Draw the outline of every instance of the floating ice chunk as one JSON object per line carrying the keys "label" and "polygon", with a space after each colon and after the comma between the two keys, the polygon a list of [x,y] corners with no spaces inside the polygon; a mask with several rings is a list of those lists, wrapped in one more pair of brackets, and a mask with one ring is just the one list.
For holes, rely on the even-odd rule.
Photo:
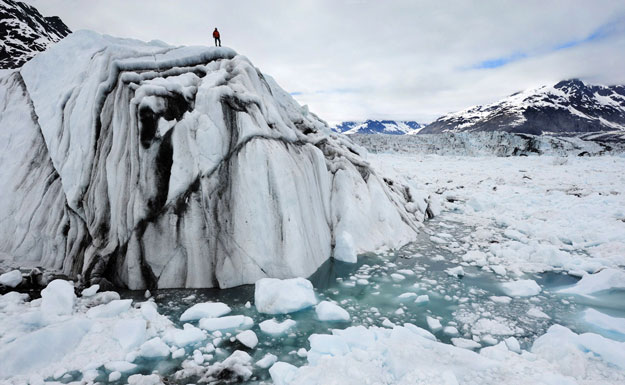
{"label": "floating ice chunk", "polygon": [[451,340],[452,344],[460,348],[467,349],[471,350],[481,348],[481,344],[472,340],[463,338],[451,338]]}
{"label": "floating ice chunk", "polygon": [[357,263],[357,253],[354,244],[353,239],[351,235],[345,231],[342,231],[336,238],[336,243],[333,255],[334,259],[345,262],[350,263]]}
{"label": "floating ice chunk", "polygon": [[153,302],[151,301],[148,301],[141,303],[140,310],[142,315],[145,320],[152,321],[156,320],[159,316],[157,309],[157,305]]}
{"label": "floating ice chunk", "polygon": [[250,330],[246,330],[236,335],[236,340],[237,340],[244,345],[251,349],[253,349],[258,343],[258,338],[256,334],[252,331]]}
{"label": "floating ice chunk", "polygon": [[395,326],[395,324],[389,320],[390,319],[385,318],[382,323],[382,326],[389,328],[394,328]]}
{"label": "floating ice chunk", "polygon": [[490,268],[497,274],[503,276],[505,276],[507,272],[506,268],[500,265],[491,265]]}
{"label": "floating ice chunk", "polygon": [[94,296],[97,292],[99,290],[100,286],[99,284],[95,284],[86,289],[82,290],[81,295],[83,297],[90,297]]}
{"label": "floating ice chunk", "polygon": [[202,318],[215,318],[220,317],[231,312],[231,310],[229,306],[223,303],[217,302],[207,302],[205,303],[199,303],[194,305],[186,310],[180,317],[180,321],[184,322],[189,321],[198,320]]}
{"label": "floating ice chunk", "polygon": [[307,308],[316,304],[317,302],[312,283],[306,279],[302,278],[284,279],[286,280],[267,278],[263,278],[256,282],[255,287],[255,305],[258,312],[270,314],[285,314],[301,310]]}
{"label": "floating ice chunk", "polygon": [[313,334],[308,338],[311,348],[308,354],[307,358],[310,364],[315,365],[318,360],[323,356],[337,356],[346,354],[351,350],[345,341],[337,335],[317,334]]}
{"label": "floating ice chunk", "polygon": [[93,321],[85,319],[70,319],[69,321],[58,323],[21,336],[11,342],[0,345],[0,378],[21,374],[29,373],[55,362],[59,362],[67,354],[77,346],[93,325]]}
{"label": "floating ice chunk", "polygon": [[186,353],[184,348],[180,348],[176,350],[172,353],[172,359],[177,359],[182,357],[185,356]]}
{"label": "floating ice chunk", "polygon": [[295,375],[297,371],[297,367],[288,363],[284,362],[276,362],[269,370],[270,375],[274,385],[289,385],[292,379]]}
{"label": "floating ice chunk", "polygon": [[261,322],[259,326],[262,332],[267,334],[274,335],[279,335],[284,333],[291,328],[296,325],[296,321],[289,319],[284,320],[283,322],[279,322],[275,319],[266,320]]}
{"label": "floating ice chunk", "polygon": [[619,333],[625,336],[625,318],[613,317],[598,311],[590,308],[584,311],[583,316],[584,320],[589,323],[602,329]]}
{"label": "floating ice chunk", "polygon": [[49,315],[54,316],[72,314],[74,302],[76,298],[73,285],[68,281],[57,279],[50,282],[46,288],[41,291],[42,302],[41,303],[41,309],[44,315]]}
{"label": "floating ice chunk", "polygon": [[496,316],[497,319],[480,318],[477,322],[474,323],[471,329],[472,333],[479,335],[483,334],[500,335],[513,335],[514,331],[510,327],[503,323],[504,319]]}
{"label": "floating ice chunk", "polygon": [[471,250],[466,253],[466,254],[462,256],[463,261],[471,263],[472,262],[479,266],[483,266],[487,265],[487,257],[485,253],[478,250]]}
{"label": "floating ice chunk", "polygon": [[553,325],[548,329],[547,333],[539,337],[532,345],[532,353],[538,354],[549,361],[560,366],[561,370],[571,376],[580,377],[585,374],[585,370],[584,365],[580,366],[579,358],[590,352],[596,357],[598,357],[606,362],[619,367],[625,370],[625,342],[614,341],[594,333],[590,333],[576,334],[566,327],[559,325]]}
{"label": "floating ice chunk", "polygon": [[183,329],[170,329],[166,330],[162,337],[165,342],[171,345],[174,345],[178,347],[184,347],[188,345],[202,341],[206,339],[205,333],[200,329],[188,323],[183,325]]}
{"label": "floating ice chunk", "polygon": [[92,318],[109,318],[114,317],[129,310],[132,303],[132,299],[126,299],[124,300],[115,300],[103,305],[99,305],[90,309],[86,313],[87,317]]}
{"label": "floating ice chunk", "polygon": [[583,295],[587,296],[598,292],[613,289],[625,289],[625,272],[619,269],[607,268],[596,273],[583,276],[581,280],[571,287],[564,289],[558,291],[561,293]]}
{"label": "floating ice chunk", "polygon": [[405,323],[404,326],[405,328],[422,337],[436,342],[436,338],[433,334],[426,330],[415,325],[409,323]]}
{"label": "floating ice chunk", "polygon": [[513,337],[509,337],[504,340],[504,341],[508,349],[513,352],[520,354],[521,352],[521,348],[519,343],[517,339]]}
{"label": "floating ice chunk", "polygon": [[136,374],[128,377],[128,385],[163,385],[161,377],[156,374],[144,375],[140,374]]}
{"label": "floating ice chunk", "polygon": [[266,369],[273,365],[277,360],[277,356],[274,355],[270,353],[267,353],[264,357],[255,363],[255,365],[263,369]]}
{"label": "floating ice chunk", "polygon": [[396,273],[391,273],[393,274],[390,274],[391,279],[395,282],[400,282],[404,280],[405,280],[406,277],[404,275]]}
{"label": "floating ice chunk", "polygon": [[193,351],[193,360],[197,365],[201,365],[204,361],[204,357],[200,351],[196,349],[196,350]]}
{"label": "floating ice chunk", "polygon": [[550,319],[551,317],[545,313],[541,310],[535,307],[531,307],[527,312],[527,315],[531,317],[538,318]]}
{"label": "floating ice chunk", "polygon": [[415,303],[417,304],[429,302],[429,296],[427,295],[420,295],[415,299]]}
{"label": "floating ice chunk", "polygon": [[113,328],[113,335],[118,341],[122,348],[127,351],[140,345],[145,341],[146,335],[146,329],[147,325],[145,319],[124,319],[116,322]]}
{"label": "floating ice chunk", "polygon": [[441,323],[438,319],[428,316],[426,316],[426,321],[428,325],[429,328],[434,332],[438,331],[438,330],[442,329],[442,327]]}
{"label": "floating ice chunk", "polygon": [[108,380],[109,382],[113,382],[118,381],[121,377],[122,376],[121,372],[117,371],[116,371],[109,373]]}
{"label": "floating ice chunk", "polygon": [[455,336],[459,335],[459,333],[456,327],[452,326],[447,326],[443,329],[443,333],[451,336]]}
{"label": "floating ice chunk", "polygon": [[315,309],[318,319],[322,321],[349,321],[350,317],[348,312],[339,306],[331,302],[327,301],[322,301],[316,305]]}
{"label": "floating ice chunk", "polygon": [[124,373],[125,372],[129,372],[137,368],[137,365],[126,361],[113,361],[106,363],[104,366],[106,370],[111,371],[116,371]]}
{"label": "floating ice chunk", "polygon": [[512,298],[511,298],[507,296],[490,296],[489,299],[494,302],[498,303],[507,304],[511,302]]}
{"label": "floating ice chunk", "polygon": [[22,275],[20,271],[18,270],[13,270],[11,271],[0,275],[0,284],[3,285],[13,288],[17,287],[22,281]]}
{"label": "floating ice chunk", "polygon": [[401,300],[406,300],[412,298],[417,297],[417,294],[412,292],[407,292],[402,294],[397,297]]}
{"label": "floating ice chunk", "polygon": [[139,355],[146,358],[156,358],[165,357],[169,356],[170,351],[168,346],[158,337],[155,337],[142,344],[140,348]]}
{"label": "floating ice chunk", "polygon": [[499,341],[495,338],[492,336],[488,334],[484,335],[481,335],[480,337],[480,341],[486,344],[491,345],[496,345]]}
{"label": "floating ice chunk", "polygon": [[232,316],[228,316],[217,318],[205,318],[201,319],[199,323],[199,327],[206,330],[211,331],[251,327],[254,323],[252,318],[246,316],[240,315],[236,315]]}
{"label": "floating ice chunk", "polygon": [[415,274],[415,272],[411,270],[407,269],[399,269],[401,270],[397,270],[397,273],[407,276],[414,276]]}
{"label": "floating ice chunk", "polygon": [[457,266],[453,268],[449,268],[445,270],[446,273],[451,276],[458,277],[464,276],[465,274],[464,270],[462,266]]}
{"label": "floating ice chunk", "polygon": [[303,358],[307,357],[308,353],[306,349],[304,348],[300,348],[299,350],[298,348],[297,354],[298,356]]}
{"label": "floating ice chunk", "polygon": [[532,280],[516,280],[518,281],[513,281],[501,283],[501,287],[505,294],[509,296],[516,297],[520,297],[533,296],[539,294],[541,290],[540,286],[536,282]]}

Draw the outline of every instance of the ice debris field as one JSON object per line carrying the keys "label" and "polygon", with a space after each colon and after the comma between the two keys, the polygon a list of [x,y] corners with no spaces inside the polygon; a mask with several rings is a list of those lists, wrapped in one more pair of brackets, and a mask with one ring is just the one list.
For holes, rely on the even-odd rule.
{"label": "ice debris field", "polygon": [[[28,295],[11,292],[0,297],[0,379],[8,384],[60,384],[100,382],[118,384],[202,383],[293,384],[625,384],[625,199],[625,159],[610,156],[586,158],[538,156],[523,158],[417,156],[380,154],[368,158],[374,167],[407,180],[418,177],[430,190],[436,217],[428,222],[415,241],[398,249],[360,255],[356,264],[330,260],[308,279],[261,279],[255,284],[229,289],[160,289],[147,299],[144,291],[100,292],[94,286],[76,295],[72,283],[60,280],[51,282],[38,299],[28,300]],[[17,284],[18,272],[0,275],[2,285]]]}

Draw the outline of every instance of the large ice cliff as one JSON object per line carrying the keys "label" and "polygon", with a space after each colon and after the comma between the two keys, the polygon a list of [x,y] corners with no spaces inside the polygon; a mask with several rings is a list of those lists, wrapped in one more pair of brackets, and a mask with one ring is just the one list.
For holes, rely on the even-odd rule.
{"label": "large ice cliff", "polygon": [[12,264],[40,266],[61,271],[91,284],[104,280],[133,289],[184,287],[231,287],[269,277],[309,276],[329,257],[352,260],[357,252],[397,246],[412,239],[427,213],[427,200],[416,190],[377,175],[363,158],[363,150],[341,135],[332,134],[325,123],[296,102],[271,79],[253,66],[248,59],[227,48],[174,47],[158,42],[147,43],[79,31],[30,61],[19,71],[0,79],[0,251],[11,254]]}

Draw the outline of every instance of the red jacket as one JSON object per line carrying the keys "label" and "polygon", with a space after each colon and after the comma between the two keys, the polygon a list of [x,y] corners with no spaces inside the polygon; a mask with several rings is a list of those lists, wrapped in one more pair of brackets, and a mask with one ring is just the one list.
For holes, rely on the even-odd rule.
{"label": "red jacket", "polygon": [[220,34],[218,30],[214,30],[213,34],[213,38],[217,39],[220,38]]}

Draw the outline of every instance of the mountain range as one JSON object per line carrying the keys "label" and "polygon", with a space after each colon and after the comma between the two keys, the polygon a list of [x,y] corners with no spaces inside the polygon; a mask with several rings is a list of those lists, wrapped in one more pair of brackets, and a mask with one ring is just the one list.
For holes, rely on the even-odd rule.
{"label": "mountain range", "polygon": [[0,0],[0,69],[11,69],[20,67],[38,53],[43,51],[72,32],[70,30],[60,18],[55,16],[49,17],[42,16],[37,9],[25,3],[11,0]]}
{"label": "mountain range", "polygon": [[577,79],[562,81],[552,86],[546,86],[513,94],[497,102],[483,106],[476,106],[443,116],[425,127],[420,133],[499,131],[539,135],[543,134],[584,133],[594,132],[625,131],[625,86],[611,86],[589,85]]}
{"label": "mountain range", "polygon": [[365,121],[346,121],[331,127],[336,132],[343,133],[348,135],[353,134],[381,134],[402,135],[407,134],[409,135],[416,134],[425,126],[415,121],[376,120],[367,120]]}

